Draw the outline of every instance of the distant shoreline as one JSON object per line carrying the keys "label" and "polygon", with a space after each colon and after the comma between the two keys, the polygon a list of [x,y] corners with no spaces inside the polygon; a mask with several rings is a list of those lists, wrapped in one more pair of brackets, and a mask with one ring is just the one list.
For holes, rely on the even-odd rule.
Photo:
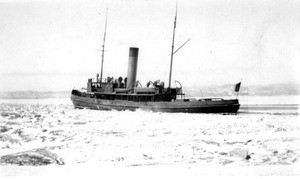
{"label": "distant shoreline", "polygon": [[[279,84],[264,85],[250,86],[245,86],[242,84],[239,94],[239,96],[285,96],[300,95],[300,84],[290,83],[281,83]],[[188,97],[225,97],[236,96],[236,93],[234,91],[234,85],[230,84],[223,84],[225,85],[213,86],[183,86],[183,90],[187,98]],[[45,91],[21,90],[19,91],[0,91],[0,99],[37,99],[58,98],[65,98],[70,97],[71,90],[65,91]]]}
{"label": "distant shoreline", "polygon": [[[71,91],[55,92],[36,92],[38,91],[30,92],[23,92],[17,91],[19,92],[0,92],[0,99],[8,99],[6,100],[13,99],[50,99],[57,98],[55,99],[69,98],[71,93],[69,92]],[[187,95],[184,97],[189,98],[200,98],[213,97],[228,98],[228,97],[232,98],[236,98],[236,96],[235,95],[231,95],[217,94],[210,93],[209,95]],[[288,94],[268,95],[261,95],[239,94],[238,98],[239,97],[267,97],[286,96],[299,96],[300,94]]]}
{"label": "distant shoreline", "polygon": [[49,91],[45,92],[37,91],[13,91],[11,92],[0,92],[0,99],[40,99],[57,98],[66,98],[70,96],[70,91]]}

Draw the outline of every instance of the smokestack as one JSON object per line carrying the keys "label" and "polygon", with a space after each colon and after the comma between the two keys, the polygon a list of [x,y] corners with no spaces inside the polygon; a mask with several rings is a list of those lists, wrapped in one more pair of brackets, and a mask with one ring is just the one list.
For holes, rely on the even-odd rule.
{"label": "smokestack", "polygon": [[139,49],[134,47],[130,47],[129,52],[128,68],[127,79],[127,84],[126,88],[129,89],[129,88],[131,89],[133,88],[133,84],[136,80],[137,69],[138,57],[138,53]]}

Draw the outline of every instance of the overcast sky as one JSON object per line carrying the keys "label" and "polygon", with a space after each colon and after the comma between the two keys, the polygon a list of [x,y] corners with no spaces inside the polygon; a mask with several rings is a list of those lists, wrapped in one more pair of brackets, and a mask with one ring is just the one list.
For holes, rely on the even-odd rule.
{"label": "overcast sky", "polygon": [[[176,2],[171,0],[114,0],[110,1],[100,0],[96,1],[62,0],[0,0],[0,91],[25,90],[35,90],[39,91],[52,90],[70,90],[74,87],[86,86],[87,78],[94,77],[100,72],[101,58],[101,47],[103,38],[105,17],[105,9],[109,8],[106,48],[104,67],[104,77],[111,76],[118,77],[127,75],[127,67],[129,47],[140,47],[137,78],[143,84],[150,80],[159,79],[167,83],[169,70],[172,34]],[[300,0],[179,0],[178,7],[178,17],[175,44],[176,49],[188,39],[192,38],[174,57],[172,80],[178,80],[185,86],[190,86],[234,84],[242,80],[244,85],[251,85],[290,82],[298,82],[297,70],[299,70],[300,50]]]}

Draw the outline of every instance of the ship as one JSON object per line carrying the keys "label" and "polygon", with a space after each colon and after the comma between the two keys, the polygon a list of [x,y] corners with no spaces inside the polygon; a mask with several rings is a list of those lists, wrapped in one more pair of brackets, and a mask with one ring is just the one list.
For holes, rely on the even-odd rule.
{"label": "ship", "polygon": [[[239,101],[236,96],[236,99],[210,98],[186,98],[181,84],[179,81],[175,81],[176,87],[171,87],[172,68],[173,56],[180,48],[188,42],[187,40],[179,49],[174,51],[174,46],[177,12],[177,5],[176,10],[174,23],[170,65],[169,80],[169,85],[165,87],[165,83],[159,80],[148,82],[144,88],[137,79],[137,72],[139,48],[135,47],[129,47],[129,54],[127,71],[127,75],[125,78],[121,77],[115,78],[111,77],[103,78],[103,67],[107,22],[107,10],[106,13],[105,28],[102,49],[102,59],[100,77],[97,73],[95,80],[89,77],[86,88],[78,89],[73,89],[71,92],[71,100],[75,108],[84,108],[100,110],[128,110],[132,111],[139,110],[157,112],[186,113],[237,113],[240,106]],[[240,87],[240,83],[234,88],[236,89]]]}

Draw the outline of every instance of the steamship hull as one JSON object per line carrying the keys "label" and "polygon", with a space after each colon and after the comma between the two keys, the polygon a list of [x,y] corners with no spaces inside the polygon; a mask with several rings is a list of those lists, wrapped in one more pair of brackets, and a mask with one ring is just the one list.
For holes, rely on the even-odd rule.
{"label": "steamship hull", "polygon": [[119,100],[109,100],[86,97],[84,97],[71,94],[71,98],[72,102],[75,108],[84,108],[102,110],[127,110],[134,111],[138,109],[146,111],[160,112],[183,113],[237,113],[240,105],[237,99],[226,100],[222,99],[215,100],[213,99],[204,99],[187,101],[181,100],[176,100],[173,102],[139,102]]}

